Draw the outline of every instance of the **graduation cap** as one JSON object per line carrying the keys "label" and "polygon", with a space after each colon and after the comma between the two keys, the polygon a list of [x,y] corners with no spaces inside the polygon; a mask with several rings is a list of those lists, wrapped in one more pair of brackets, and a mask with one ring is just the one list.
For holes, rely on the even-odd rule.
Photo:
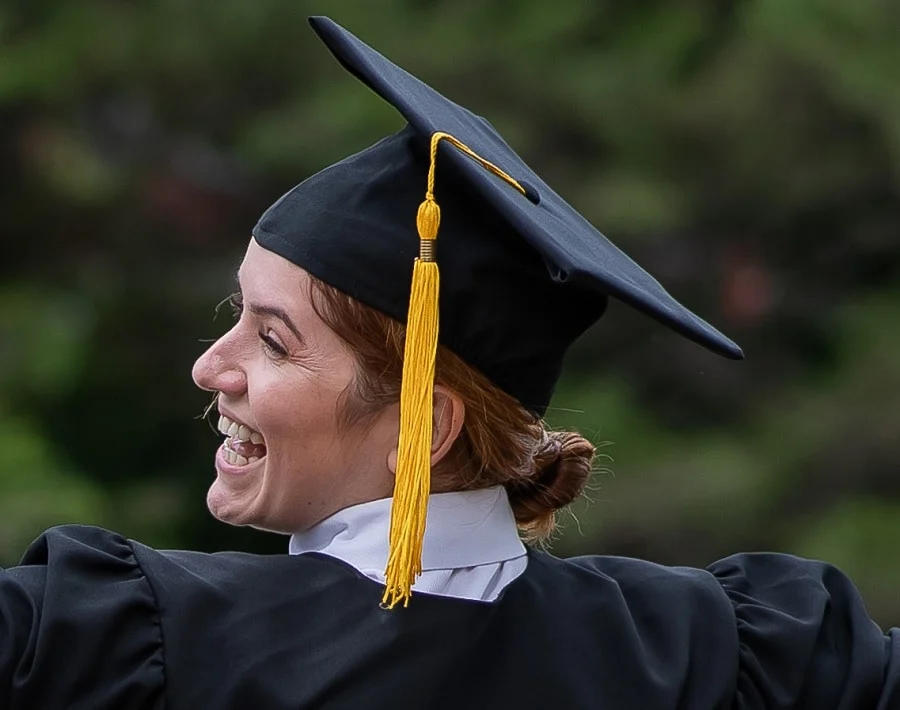
{"label": "graduation cap", "polygon": [[408,124],[403,130],[317,173],[287,193],[265,212],[252,232],[257,242],[346,294],[407,325],[401,396],[400,434],[384,604],[406,603],[420,566],[430,474],[433,383],[436,349],[439,341],[538,416],[545,412],[560,374],[563,357],[570,345],[603,314],[610,296],[624,302],[714,352],[737,360],[744,355],[737,345],[671,297],[660,284],[605,237],[533,172],[485,119],[461,107],[393,63],[328,18],[313,17],[310,25],[338,60],[351,73],[396,108]]}

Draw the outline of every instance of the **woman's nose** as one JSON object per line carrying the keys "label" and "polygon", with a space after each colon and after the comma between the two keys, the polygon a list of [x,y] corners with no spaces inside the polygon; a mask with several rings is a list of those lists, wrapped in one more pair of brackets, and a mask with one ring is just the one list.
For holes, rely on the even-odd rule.
{"label": "woman's nose", "polygon": [[246,389],[246,374],[233,356],[232,349],[228,347],[228,333],[210,346],[196,361],[192,370],[192,377],[196,385],[202,389],[212,391],[217,391],[230,396],[238,396],[244,393]]}

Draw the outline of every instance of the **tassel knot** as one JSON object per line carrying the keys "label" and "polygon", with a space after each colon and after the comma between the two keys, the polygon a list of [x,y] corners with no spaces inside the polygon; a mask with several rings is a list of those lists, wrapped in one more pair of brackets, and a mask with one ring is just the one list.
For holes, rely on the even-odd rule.
{"label": "tassel knot", "polygon": [[441,214],[439,205],[435,201],[432,195],[428,195],[419,207],[416,220],[417,228],[420,239],[431,241],[436,240],[440,224]]}

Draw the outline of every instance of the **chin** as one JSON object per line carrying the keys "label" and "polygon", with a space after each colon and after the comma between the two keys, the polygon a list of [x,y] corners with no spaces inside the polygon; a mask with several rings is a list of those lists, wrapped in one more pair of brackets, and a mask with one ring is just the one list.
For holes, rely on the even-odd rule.
{"label": "chin", "polygon": [[238,527],[248,527],[265,532],[287,535],[294,533],[284,525],[279,525],[277,520],[270,520],[254,511],[251,506],[223,488],[219,482],[215,481],[211,486],[207,495],[207,508],[214,518],[226,524]]}
{"label": "chin", "polygon": [[208,491],[206,501],[209,512],[219,521],[234,526],[244,526],[253,525],[252,515],[248,513],[247,506],[235,500],[233,495],[223,489],[219,482],[215,480]]}

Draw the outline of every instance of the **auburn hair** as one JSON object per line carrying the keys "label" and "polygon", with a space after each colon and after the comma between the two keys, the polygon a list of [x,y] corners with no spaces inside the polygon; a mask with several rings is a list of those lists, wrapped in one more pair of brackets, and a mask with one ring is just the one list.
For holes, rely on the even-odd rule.
{"label": "auburn hair", "polygon": [[[578,433],[548,430],[542,420],[445,347],[439,345],[436,360],[435,383],[453,390],[465,404],[465,418],[459,435],[448,453],[432,470],[432,488],[436,491],[470,490],[503,485],[506,489],[518,526],[528,541],[543,541],[556,529],[556,513],[581,495],[591,474],[595,451],[594,445]],[[346,394],[341,416],[344,426],[360,424],[384,408],[399,401],[405,336],[405,326],[312,276],[310,299],[316,313],[349,347],[357,361],[358,374],[354,385]]]}

